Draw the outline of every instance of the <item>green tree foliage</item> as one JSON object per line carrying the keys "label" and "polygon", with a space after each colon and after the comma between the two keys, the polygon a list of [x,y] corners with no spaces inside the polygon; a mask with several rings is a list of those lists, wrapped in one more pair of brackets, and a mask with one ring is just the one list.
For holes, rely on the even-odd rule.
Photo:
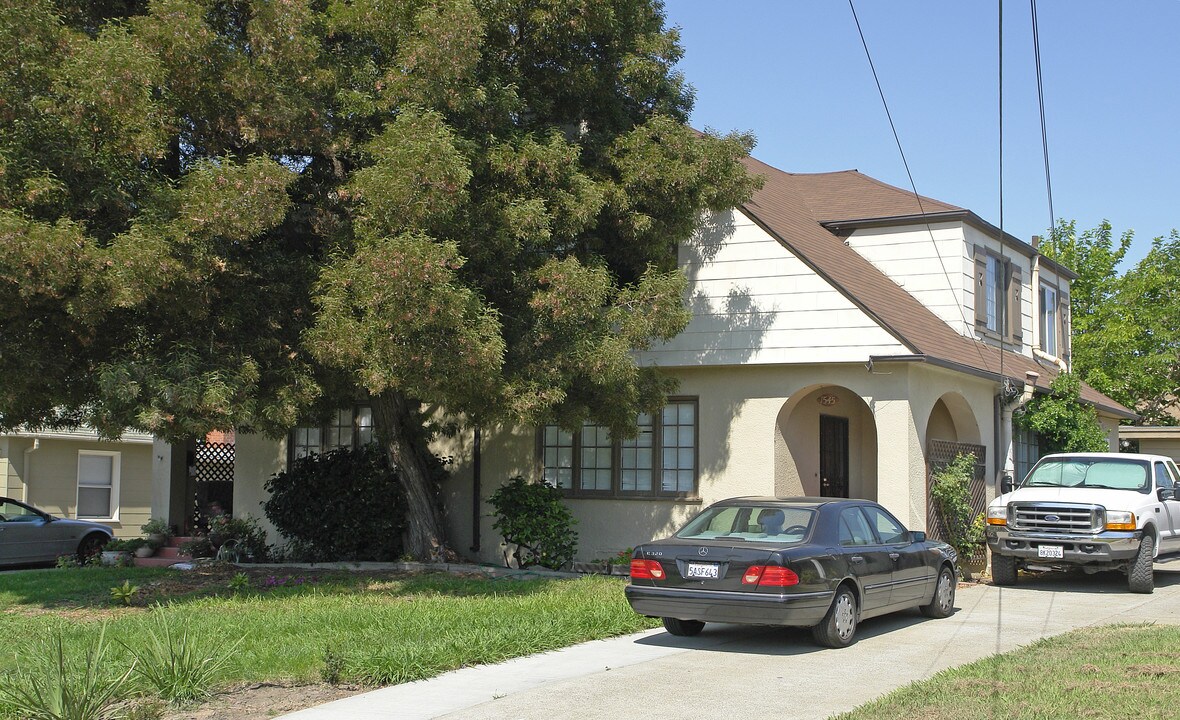
{"label": "green tree foliage", "polygon": [[409,551],[424,558],[443,542],[426,447],[433,434],[421,408],[437,406],[470,423],[556,421],[571,427],[591,417],[624,433],[634,430],[636,411],[656,408],[673,385],[655,369],[636,367],[631,352],[675,335],[687,322],[675,245],[695,230],[705,211],[729,208],[745,200],[757,183],[738,161],[753,147],[750,135],[698,133],[685,126],[693,93],[674,67],[683,51],[657,0],[407,0],[399,3],[370,0],[32,0],[0,7],[0,43],[10,51],[0,73],[0,270],[0,427],[93,424],[110,437],[130,426],[176,440],[232,427],[279,436],[302,419],[352,401],[358,388],[371,394],[378,436],[406,485]]}
{"label": "green tree foliage", "polygon": [[560,569],[574,559],[578,534],[571,528],[576,522],[557,488],[544,483],[530,482],[518,476],[498,488],[489,499],[497,518],[492,526],[502,534],[506,542],[515,546],[512,555],[520,569],[537,565],[555,570]]}
{"label": "green tree foliage", "polygon": [[1078,234],[1073,222],[1062,222],[1041,251],[1080,274],[1071,284],[1072,368],[1085,382],[1139,413],[1146,424],[1176,425],[1180,396],[1180,327],[1174,320],[1180,316],[1180,296],[1175,291],[1176,278],[1180,277],[1180,234],[1174,231],[1166,237],[1155,238],[1146,257],[1121,274],[1117,272],[1134,236],[1129,230],[1115,242],[1109,222]]}
{"label": "green tree foliage", "polygon": [[1018,426],[1035,431],[1043,441],[1041,449],[1044,453],[1061,452],[1101,452],[1110,450],[1109,441],[1097,418],[1097,411],[1093,406],[1082,403],[1080,397],[1080,379],[1074,373],[1060,373],[1051,385],[1049,393],[1036,395],[1014,414],[1014,421]]}
{"label": "green tree foliage", "polygon": [[933,473],[930,491],[948,535],[946,542],[956,549],[958,554],[960,566],[964,568],[966,563],[979,548],[984,538],[984,514],[976,510],[971,503],[970,482],[974,474],[976,460],[973,455],[960,453],[949,463]]}

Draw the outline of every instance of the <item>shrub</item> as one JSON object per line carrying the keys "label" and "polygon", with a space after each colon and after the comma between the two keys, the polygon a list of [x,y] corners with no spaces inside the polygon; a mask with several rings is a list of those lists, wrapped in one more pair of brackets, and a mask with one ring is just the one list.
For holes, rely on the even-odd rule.
{"label": "shrub", "polygon": [[82,650],[81,657],[67,653],[61,631],[56,631],[21,659],[15,672],[0,674],[0,713],[31,720],[113,720],[123,715],[129,679],[136,667],[134,663],[127,667],[109,656],[104,624],[95,642]]}
{"label": "shrub", "polygon": [[960,453],[949,464],[933,473],[931,485],[931,495],[948,534],[947,542],[957,551],[961,566],[969,560],[984,538],[984,514],[976,512],[971,504],[970,481],[974,473],[975,459],[973,455]]}
{"label": "shrub", "polygon": [[317,561],[334,560],[396,560],[402,553],[402,537],[406,508],[402,489],[396,473],[390,469],[385,455],[376,444],[359,449],[344,448],[295,460],[290,469],[274,475],[265,485],[269,498],[264,504],[265,515],[291,544],[286,551],[288,555]]}
{"label": "shrub", "polygon": [[208,539],[215,550],[231,541],[235,541],[238,554],[254,561],[265,561],[268,557],[268,547],[266,543],[266,534],[255,517],[249,516],[242,518],[237,518],[226,515],[219,515],[211,519]]}
{"label": "shrub", "polygon": [[199,639],[185,628],[175,629],[167,616],[157,611],[155,615],[155,627],[149,629],[149,641],[145,649],[125,648],[136,657],[135,674],[162,699],[174,705],[178,705],[207,697],[240,643],[241,639],[224,647],[217,647],[212,641]]}
{"label": "shrub", "polygon": [[537,565],[552,569],[560,569],[572,561],[576,551],[577,533],[571,528],[576,522],[565,503],[559,490],[545,483],[531,483],[518,476],[496,490],[489,499],[498,518],[492,526],[501,533],[505,541],[515,546],[513,557],[521,568]]}

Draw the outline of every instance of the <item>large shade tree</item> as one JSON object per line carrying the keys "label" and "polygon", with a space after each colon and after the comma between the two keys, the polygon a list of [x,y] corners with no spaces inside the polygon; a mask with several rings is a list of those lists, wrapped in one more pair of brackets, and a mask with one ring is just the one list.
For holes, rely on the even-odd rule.
{"label": "large shade tree", "polygon": [[1119,269],[1134,237],[1129,230],[1116,239],[1109,223],[1104,222],[1095,228],[1078,232],[1073,221],[1060,223],[1040,250],[1078,273],[1079,277],[1071,283],[1072,369],[1089,384],[1139,413],[1143,422],[1172,425],[1180,418],[1180,330],[1175,318],[1180,317],[1180,293],[1175,292],[1176,278],[1180,276],[1180,235],[1176,231],[1153,240],[1147,256],[1120,273]]}
{"label": "large shade tree", "polygon": [[756,183],[738,162],[753,146],[749,135],[698,133],[686,126],[692,92],[675,68],[682,49],[657,0],[29,0],[0,8],[0,230],[0,428],[91,424],[110,437],[130,426],[176,440],[231,427],[279,436],[299,421],[364,391],[372,398],[378,434],[403,477],[410,509],[408,549],[424,557],[444,541],[427,473],[429,427],[422,407],[436,406],[467,423],[554,421],[571,428],[588,417],[627,433],[639,409],[654,409],[673,386],[653,368],[637,367],[632,352],[681,331],[687,320],[674,250],[709,211],[731,207],[747,198]]}

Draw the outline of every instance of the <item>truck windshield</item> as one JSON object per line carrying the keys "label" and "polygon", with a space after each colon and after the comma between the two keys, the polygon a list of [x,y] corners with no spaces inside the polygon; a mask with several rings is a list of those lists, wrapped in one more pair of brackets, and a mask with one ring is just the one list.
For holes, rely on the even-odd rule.
{"label": "truck windshield", "polygon": [[1021,487],[1080,487],[1134,490],[1148,493],[1151,487],[1148,463],[1140,460],[1104,458],[1060,458],[1044,460],[1036,465],[1026,478]]}

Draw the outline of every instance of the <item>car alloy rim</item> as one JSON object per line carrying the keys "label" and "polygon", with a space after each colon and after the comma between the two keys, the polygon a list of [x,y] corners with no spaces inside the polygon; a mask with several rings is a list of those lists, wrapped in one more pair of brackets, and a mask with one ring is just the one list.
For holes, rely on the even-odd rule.
{"label": "car alloy rim", "polygon": [[835,616],[835,624],[837,633],[841,639],[847,639],[852,635],[855,625],[852,597],[847,593],[843,593],[837,600]]}
{"label": "car alloy rim", "polygon": [[938,591],[938,600],[940,607],[944,610],[949,609],[951,602],[951,582],[948,573],[944,572],[940,576]]}

